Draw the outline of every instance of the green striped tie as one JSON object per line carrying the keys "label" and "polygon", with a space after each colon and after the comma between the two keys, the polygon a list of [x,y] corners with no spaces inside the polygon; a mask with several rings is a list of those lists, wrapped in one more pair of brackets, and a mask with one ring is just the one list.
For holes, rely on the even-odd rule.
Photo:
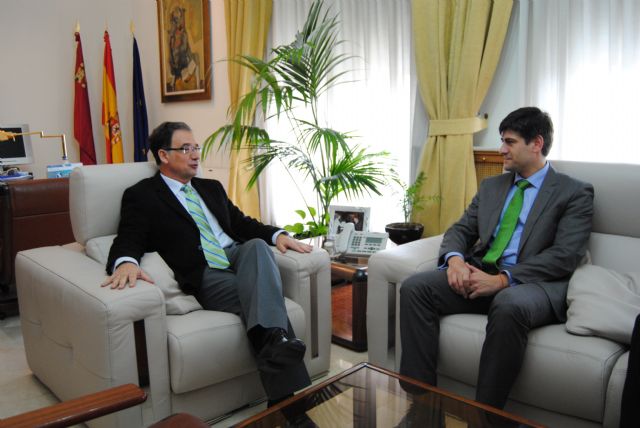
{"label": "green striped tie", "polygon": [[205,258],[211,268],[222,269],[226,269],[230,264],[223,249],[213,233],[202,208],[199,197],[191,186],[184,185],[181,189],[185,194],[188,210],[200,230],[200,235],[201,243]]}
{"label": "green striped tie", "polygon": [[499,230],[488,251],[483,258],[482,262],[488,265],[497,266],[497,262],[510,242],[513,233],[517,224],[518,218],[522,209],[524,198],[524,190],[531,184],[525,180],[521,180],[516,183],[517,188],[510,202],[500,223]]}

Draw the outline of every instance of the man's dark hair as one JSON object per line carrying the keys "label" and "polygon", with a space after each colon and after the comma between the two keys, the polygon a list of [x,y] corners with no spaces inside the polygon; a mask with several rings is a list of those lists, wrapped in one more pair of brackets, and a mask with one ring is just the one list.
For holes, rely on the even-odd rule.
{"label": "man's dark hair", "polygon": [[161,149],[166,149],[171,147],[172,136],[175,131],[180,130],[191,131],[191,128],[185,122],[164,122],[155,128],[149,137],[150,150],[155,158],[157,165],[161,164],[158,152]]}
{"label": "man's dark hair", "polygon": [[536,107],[523,107],[512,112],[503,119],[499,127],[499,132],[501,136],[504,131],[512,131],[518,133],[524,140],[527,145],[538,135],[542,136],[544,143],[542,150],[542,154],[546,157],[551,149],[553,138],[553,124],[549,115]]}

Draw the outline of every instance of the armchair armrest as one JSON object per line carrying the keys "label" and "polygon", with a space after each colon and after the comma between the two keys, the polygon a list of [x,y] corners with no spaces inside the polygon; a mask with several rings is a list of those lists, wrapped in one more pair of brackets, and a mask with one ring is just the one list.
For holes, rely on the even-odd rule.
{"label": "armchair armrest", "polygon": [[331,334],[331,294],[330,261],[328,254],[325,250],[314,248],[311,253],[300,253],[290,250],[283,254],[273,247],[274,252],[283,283],[283,291],[285,296],[298,303],[304,310],[306,322],[306,335],[307,353],[305,357],[307,368],[312,377],[328,371]]}
{"label": "armchair armrest", "polygon": [[136,385],[126,384],[88,395],[3,419],[0,419],[0,428],[59,427],[66,427],[100,417],[144,402],[147,397],[146,393]]}
{"label": "armchair armrest", "polygon": [[367,327],[369,362],[396,371],[399,360],[394,363],[395,355],[399,355],[399,346],[396,346],[395,353],[390,353],[390,349],[399,341],[399,335],[396,334],[397,292],[402,281],[411,275],[418,272],[435,269],[437,264],[439,250],[443,235],[425,238],[375,253],[369,260],[368,277],[367,310]]}
{"label": "armchair armrest", "polygon": [[[128,383],[138,383],[139,378],[134,327],[135,322],[144,323],[147,354],[154,357],[148,360],[151,404],[156,420],[169,415],[169,382],[166,321],[164,298],[157,287],[139,280],[136,287],[118,290],[100,287],[105,278],[104,267],[83,253],[60,247],[45,247],[20,252],[16,258],[16,280],[26,356],[31,369],[60,399],[64,400]],[[142,422],[141,410],[136,407],[111,416],[110,426],[140,426]]]}

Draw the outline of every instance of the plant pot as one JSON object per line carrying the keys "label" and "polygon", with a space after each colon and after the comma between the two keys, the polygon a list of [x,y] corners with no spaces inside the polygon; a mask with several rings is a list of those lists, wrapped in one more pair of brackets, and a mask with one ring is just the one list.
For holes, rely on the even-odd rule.
{"label": "plant pot", "polygon": [[398,245],[400,245],[420,239],[424,230],[424,226],[419,223],[406,223],[402,222],[400,223],[393,223],[385,225],[385,230],[389,235],[389,239]]}

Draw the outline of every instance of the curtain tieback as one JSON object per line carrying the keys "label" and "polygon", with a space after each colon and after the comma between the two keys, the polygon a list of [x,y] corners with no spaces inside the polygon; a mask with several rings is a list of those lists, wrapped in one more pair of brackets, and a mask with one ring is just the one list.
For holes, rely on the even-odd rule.
{"label": "curtain tieback", "polygon": [[450,135],[458,135],[473,134],[487,128],[487,120],[480,117],[471,117],[469,118],[450,119],[432,120],[429,121],[429,136]]}

